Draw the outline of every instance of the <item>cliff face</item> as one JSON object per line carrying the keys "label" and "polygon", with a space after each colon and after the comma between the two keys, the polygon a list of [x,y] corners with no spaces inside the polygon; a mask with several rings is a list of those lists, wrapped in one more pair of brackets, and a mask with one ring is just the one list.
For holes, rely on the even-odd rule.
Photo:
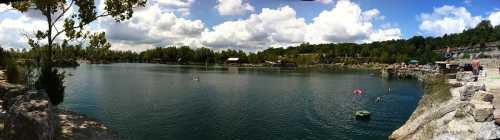
{"label": "cliff face", "polygon": [[8,83],[3,79],[0,70],[0,140],[51,140],[55,139],[62,140],[112,140],[119,139],[119,137],[101,123],[82,115],[72,112],[58,109],[50,103],[46,93],[43,91],[28,91],[21,85],[16,85]]}
{"label": "cliff face", "polygon": [[[493,109],[492,101],[493,97],[492,93],[488,92],[485,87],[484,80],[478,80],[481,82],[472,82],[472,73],[463,72],[457,74],[456,79],[449,79],[445,82],[441,81],[441,83],[449,84],[450,87],[442,86],[436,86],[435,82],[426,83],[425,93],[415,111],[407,122],[401,127],[392,133],[389,139],[397,140],[402,139],[421,139],[423,140],[434,139],[495,139],[500,138],[500,128],[493,121]],[[443,96],[448,93],[449,97]],[[428,81],[429,79],[423,80]]]}

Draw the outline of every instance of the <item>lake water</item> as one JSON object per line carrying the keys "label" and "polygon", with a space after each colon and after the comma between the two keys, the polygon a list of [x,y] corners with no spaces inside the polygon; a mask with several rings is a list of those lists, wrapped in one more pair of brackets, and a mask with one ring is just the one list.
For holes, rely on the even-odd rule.
{"label": "lake water", "polygon": [[[101,121],[125,139],[220,140],[282,140],[327,139],[385,139],[406,121],[414,110],[424,91],[416,80],[386,80],[372,75],[368,72],[337,72],[294,70],[284,70],[265,68],[249,69],[237,68],[178,66],[151,64],[121,64],[99,65],[83,64],[75,69],[65,69],[67,73],[73,75],[66,78],[66,95],[65,100],[61,107],[87,115]],[[372,112],[371,120],[367,121],[360,121],[353,118],[353,112],[359,109],[365,109]],[[362,97],[353,97],[352,90],[360,87],[366,91]],[[379,103],[375,102],[376,98],[382,96],[384,101]],[[192,79],[199,76],[198,81]]]}

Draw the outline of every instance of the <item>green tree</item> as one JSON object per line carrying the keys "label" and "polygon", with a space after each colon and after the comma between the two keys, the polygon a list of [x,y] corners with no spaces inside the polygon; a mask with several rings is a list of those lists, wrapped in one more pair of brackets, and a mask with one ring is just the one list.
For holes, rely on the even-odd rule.
{"label": "green tree", "polygon": [[[41,70],[40,75],[38,78],[38,84],[37,88],[46,90],[50,98],[51,103],[55,105],[61,103],[64,96],[63,75],[53,68],[54,54],[53,48],[61,43],[56,40],[64,34],[66,37],[63,42],[71,41],[77,39],[84,39],[88,37],[90,33],[84,29],[87,25],[101,17],[111,16],[115,21],[119,22],[131,18],[134,7],[144,6],[146,2],[145,0],[104,0],[105,7],[103,13],[97,13],[95,2],[94,0],[25,0],[23,1],[11,2],[12,7],[22,12],[25,12],[29,10],[35,10],[40,11],[45,18],[47,29],[35,31],[35,38],[28,38],[28,44],[35,49],[43,47],[48,48],[43,53]],[[59,31],[58,26],[63,21],[63,29]],[[40,40],[46,40],[47,44],[39,44]],[[73,7],[79,10],[70,10]]]}

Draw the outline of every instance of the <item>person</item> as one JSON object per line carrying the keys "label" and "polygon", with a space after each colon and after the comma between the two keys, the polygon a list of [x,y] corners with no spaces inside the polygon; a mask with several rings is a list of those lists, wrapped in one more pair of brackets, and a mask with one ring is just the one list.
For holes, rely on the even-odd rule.
{"label": "person", "polygon": [[477,82],[480,68],[480,61],[478,57],[479,56],[475,56],[472,61],[471,63],[472,67],[472,71],[474,76],[474,82]]}

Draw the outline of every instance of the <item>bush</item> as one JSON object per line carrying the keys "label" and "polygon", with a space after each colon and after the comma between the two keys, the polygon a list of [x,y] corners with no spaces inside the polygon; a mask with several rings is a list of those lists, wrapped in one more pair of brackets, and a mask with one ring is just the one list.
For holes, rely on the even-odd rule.
{"label": "bush", "polygon": [[4,51],[3,50],[0,46],[0,68],[5,66],[5,62],[3,61],[5,61],[7,57],[7,53]]}
{"label": "bush", "polygon": [[6,68],[6,77],[8,82],[11,83],[21,83],[22,80],[21,77],[18,66],[17,65],[11,58],[10,60],[8,60]]}
{"label": "bush", "polygon": [[63,81],[64,77],[64,73],[59,73],[57,69],[55,69],[51,66],[42,66],[40,75],[39,76],[37,82],[37,89],[44,89],[47,93],[49,97],[50,101],[53,105],[57,105],[63,102],[64,98],[64,89],[65,89]]}

